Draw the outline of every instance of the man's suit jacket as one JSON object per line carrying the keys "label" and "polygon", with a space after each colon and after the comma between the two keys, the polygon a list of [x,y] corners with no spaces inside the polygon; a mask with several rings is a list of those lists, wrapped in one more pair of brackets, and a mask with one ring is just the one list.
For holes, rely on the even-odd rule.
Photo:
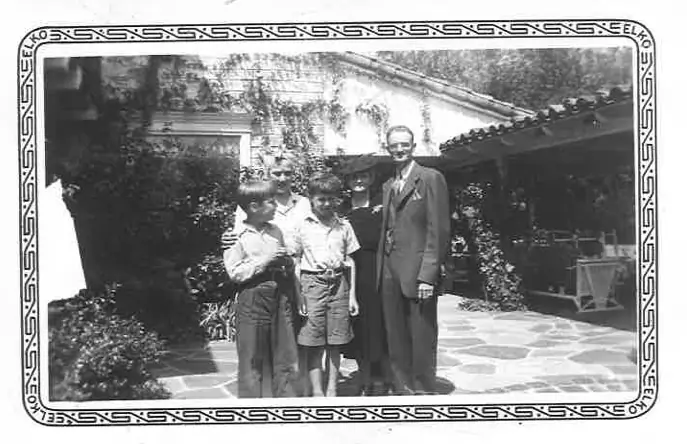
{"label": "man's suit jacket", "polygon": [[383,213],[382,234],[378,250],[377,273],[377,286],[380,288],[385,257],[385,232],[391,205],[395,205],[396,211],[393,233],[394,245],[391,255],[395,256],[396,272],[400,278],[403,295],[408,298],[417,298],[417,286],[419,281],[434,285],[439,281],[441,267],[448,251],[450,236],[450,223],[448,190],[444,176],[436,170],[424,167],[416,163],[411,170],[403,188],[396,198],[389,201],[394,180],[393,176],[383,184],[383,198],[384,208]]}

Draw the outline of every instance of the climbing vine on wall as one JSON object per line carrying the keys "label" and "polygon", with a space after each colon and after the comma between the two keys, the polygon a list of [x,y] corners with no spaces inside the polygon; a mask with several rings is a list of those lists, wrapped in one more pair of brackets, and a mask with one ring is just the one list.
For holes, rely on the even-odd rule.
{"label": "climbing vine on wall", "polygon": [[343,137],[346,138],[346,127],[351,115],[346,108],[340,102],[343,86],[343,81],[337,81],[334,85],[333,96],[332,100],[328,104],[328,119],[334,130]]}
{"label": "climbing vine on wall", "polygon": [[383,143],[386,132],[388,128],[389,111],[386,104],[379,102],[367,101],[358,105],[355,110],[356,114],[363,117],[368,121],[376,128],[379,142]]}
{"label": "climbing vine on wall", "polygon": [[[308,177],[315,171],[326,169],[322,155],[317,127],[325,122],[329,123],[336,133],[345,138],[352,112],[366,120],[376,129],[380,143],[388,127],[389,111],[385,103],[371,100],[363,101],[351,110],[341,102],[345,81],[346,68],[331,54],[314,53],[290,56],[276,54],[264,55],[232,54],[212,68],[206,68],[207,75],[202,75],[195,98],[189,98],[188,89],[183,80],[189,77],[183,60],[179,57],[168,63],[172,81],[161,90],[161,110],[203,111],[234,111],[241,110],[254,116],[255,135],[261,137],[261,147],[257,155],[258,163],[242,171],[241,177],[263,177],[265,164],[271,158],[283,156],[295,159],[298,166],[295,181],[295,190],[302,190]],[[260,67],[269,62],[277,62],[296,72],[315,67],[320,71],[324,68],[332,85],[331,94],[328,98],[317,98],[299,102],[282,98],[273,86],[273,82]],[[244,81],[242,91],[230,90],[223,80],[223,74],[240,68],[249,65],[251,78]]]}
{"label": "climbing vine on wall", "polygon": [[[318,99],[302,103],[282,99],[272,92],[269,85],[260,79],[249,82],[242,97],[244,105],[247,111],[257,116],[256,121],[260,126],[263,137],[262,148],[258,154],[259,164],[244,168],[243,177],[264,177],[264,165],[269,163],[269,158],[287,157],[292,159],[296,165],[294,188],[297,192],[302,192],[305,188],[308,177],[314,172],[322,168],[322,164],[319,160],[323,153],[316,149],[319,139],[315,128],[322,115],[327,109],[328,103],[323,100]],[[269,131],[274,128],[279,128],[281,137],[276,141],[271,140]]]}
{"label": "climbing vine on wall", "polygon": [[423,94],[421,104],[421,113],[423,124],[422,141],[429,145],[432,141],[432,127],[430,107],[428,94],[426,90],[423,90]]}
{"label": "climbing vine on wall", "polygon": [[[276,54],[232,54],[212,67],[206,67],[194,98],[189,98],[189,89],[184,80],[190,77],[184,61],[180,56],[167,61],[167,68],[171,73],[168,83],[161,89],[160,100],[162,110],[190,111],[194,112],[243,111],[253,115],[254,135],[261,138],[261,146],[257,154],[257,162],[241,171],[241,178],[264,177],[264,164],[274,157],[289,157],[295,160],[297,168],[294,184],[295,191],[303,191],[307,179],[313,172],[327,169],[320,146],[321,142],[317,127],[326,121],[335,132],[344,137],[353,112],[376,128],[378,140],[382,142],[388,126],[389,110],[384,102],[367,100],[352,108],[341,103],[345,84],[346,69],[332,54],[314,53],[292,56]],[[261,67],[275,62],[297,73],[313,68],[327,73],[327,81],[331,83],[331,95],[326,98],[321,97],[298,102],[281,97],[273,80]],[[237,72],[242,69],[250,77],[243,81],[242,90],[231,89],[225,82],[229,72]]]}

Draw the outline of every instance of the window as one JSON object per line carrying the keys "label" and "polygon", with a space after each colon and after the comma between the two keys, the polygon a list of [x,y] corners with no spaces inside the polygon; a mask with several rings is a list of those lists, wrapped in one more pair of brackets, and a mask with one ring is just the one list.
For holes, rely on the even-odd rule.
{"label": "window", "polygon": [[241,135],[222,135],[218,136],[202,135],[191,135],[177,134],[173,132],[169,132],[166,136],[158,135],[154,135],[147,138],[152,142],[158,142],[169,149],[174,149],[173,145],[178,141],[184,148],[195,149],[206,149],[223,155],[240,157]]}
{"label": "window", "polygon": [[[252,118],[249,114],[226,113],[192,113],[170,112],[154,115],[148,131],[148,139],[152,141],[160,141],[163,145],[168,145],[169,149],[182,148],[207,148],[228,155],[238,156],[240,165],[250,165],[250,147]],[[180,142],[181,147],[173,146]]]}

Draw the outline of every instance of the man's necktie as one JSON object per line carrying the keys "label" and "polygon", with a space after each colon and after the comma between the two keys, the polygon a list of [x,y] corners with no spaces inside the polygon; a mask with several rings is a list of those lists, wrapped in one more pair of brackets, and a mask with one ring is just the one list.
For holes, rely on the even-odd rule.
{"label": "man's necktie", "polygon": [[394,191],[396,195],[399,195],[401,193],[403,184],[402,181],[401,176],[399,175],[397,175],[394,182]]}
{"label": "man's necktie", "polygon": [[398,180],[394,178],[389,194],[388,209],[386,221],[386,225],[384,234],[385,238],[384,249],[385,254],[389,255],[393,249],[394,244],[393,235],[393,229],[395,225],[396,207],[396,200],[398,193],[397,189],[398,187]]}

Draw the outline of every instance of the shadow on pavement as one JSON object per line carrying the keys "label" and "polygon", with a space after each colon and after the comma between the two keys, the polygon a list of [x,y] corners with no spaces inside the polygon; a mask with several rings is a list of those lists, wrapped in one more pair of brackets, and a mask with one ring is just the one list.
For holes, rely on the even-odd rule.
{"label": "shadow on pavement", "polygon": [[[583,322],[601,326],[609,327],[625,331],[637,332],[637,311],[638,305],[636,288],[629,284],[624,287],[620,286],[615,298],[624,306],[622,310],[577,313],[577,308],[573,302],[552,297],[531,294],[527,294],[527,304],[530,311],[563,318],[570,320]],[[483,299],[483,294],[481,290],[467,285],[458,285],[445,295],[457,294],[466,299]]]}
{"label": "shadow on pavement", "polygon": [[[359,396],[359,392],[358,371],[352,373],[347,377],[340,379],[337,388],[337,394],[341,397],[350,397]],[[436,382],[437,395],[445,395],[453,393],[457,387],[449,380],[441,377],[437,377]],[[384,396],[380,394],[379,396]]]}
{"label": "shadow on pavement", "polygon": [[199,343],[197,344],[188,344],[181,346],[171,348],[163,357],[158,365],[154,367],[151,371],[156,378],[163,378],[179,376],[200,375],[217,373],[220,371],[210,350],[206,348],[204,344]]}
{"label": "shadow on pavement", "polygon": [[572,302],[543,296],[530,295],[528,299],[528,303],[530,310],[540,313],[564,318],[570,320],[588,323],[601,326],[609,327],[625,331],[633,332],[637,332],[637,309],[636,302],[632,301],[621,301],[624,307],[622,310],[591,312],[578,313],[576,307]]}

